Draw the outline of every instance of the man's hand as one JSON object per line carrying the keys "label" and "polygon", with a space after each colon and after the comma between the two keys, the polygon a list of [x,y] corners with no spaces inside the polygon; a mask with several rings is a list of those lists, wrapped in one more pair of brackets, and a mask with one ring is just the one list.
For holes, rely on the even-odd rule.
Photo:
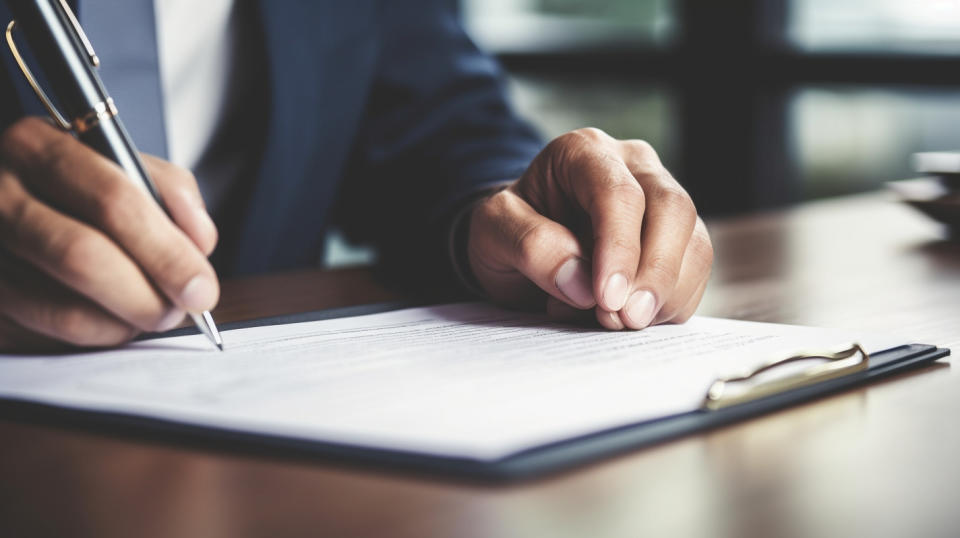
{"label": "man's hand", "polygon": [[644,141],[619,141],[596,129],[581,129],[556,138],[542,151],[519,180],[478,204],[471,213],[468,252],[471,269],[485,292],[497,302],[519,307],[544,308],[555,317],[574,317],[578,311],[594,309],[597,320],[608,329],[639,328],[668,321],[683,322],[694,313],[705,289],[714,257],[708,233],[687,193],[662,165],[655,151]]}
{"label": "man's hand", "polygon": [[42,350],[64,346],[107,346],[122,343],[141,331],[162,331],[180,324],[186,311],[210,310],[218,300],[219,288],[214,270],[206,259],[217,242],[217,231],[205,209],[192,174],[160,159],[144,156],[148,170],[173,217],[173,223],[148,195],[127,178],[119,167],[70,136],[37,118],[27,118],[11,126],[0,137],[0,351],[10,352]]}

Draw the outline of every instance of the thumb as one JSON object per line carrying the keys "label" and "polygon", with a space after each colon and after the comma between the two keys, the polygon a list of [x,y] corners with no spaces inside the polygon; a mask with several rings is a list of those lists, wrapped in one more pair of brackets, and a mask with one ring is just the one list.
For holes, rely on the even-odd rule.
{"label": "thumb", "polygon": [[597,304],[593,294],[590,261],[584,258],[583,251],[576,237],[568,228],[541,215],[516,193],[509,188],[490,197],[475,208],[471,217],[468,250],[471,268],[479,282],[494,300],[514,304],[525,302],[530,296],[530,283],[551,296],[575,308],[588,310]]}

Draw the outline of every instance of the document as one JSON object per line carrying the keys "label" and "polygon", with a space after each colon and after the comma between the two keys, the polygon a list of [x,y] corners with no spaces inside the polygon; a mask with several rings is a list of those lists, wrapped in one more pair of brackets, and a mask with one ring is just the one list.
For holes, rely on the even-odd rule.
{"label": "document", "polygon": [[560,324],[538,315],[514,312],[478,302],[417,308],[346,318],[224,331],[225,352],[215,351],[201,334],[135,342],[121,349],[48,356],[0,356],[0,398],[46,403],[62,407],[118,413],[256,434],[479,460],[495,460],[537,446],[698,408],[712,380],[800,350],[831,349],[859,340],[870,352],[891,347],[889,342],[823,329],[696,317],[685,324],[618,332]]}

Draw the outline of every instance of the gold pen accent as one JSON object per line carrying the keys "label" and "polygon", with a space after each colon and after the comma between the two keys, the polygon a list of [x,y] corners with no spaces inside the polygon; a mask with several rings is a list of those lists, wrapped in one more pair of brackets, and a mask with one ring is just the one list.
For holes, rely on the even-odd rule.
{"label": "gold pen accent", "polygon": [[[751,401],[783,392],[867,369],[869,365],[869,354],[857,343],[853,343],[847,348],[840,351],[814,352],[801,353],[769,362],[743,374],[720,378],[714,381],[708,390],[702,408],[713,410]],[[748,381],[755,378],[762,373],[789,363],[822,358],[827,361],[795,374],[780,378],[758,383],[738,393],[728,394],[729,385]]]}
{"label": "gold pen accent", "polygon": [[44,91],[39,85],[25,61],[20,53],[13,36],[13,32],[16,26],[16,20],[13,20],[7,25],[5,35],[8,46],[18,66],[25,78],[27,82],[47,111],[50,116],[61,129],[66,130],[71,130],[72,126],[56,108],[52,103]]}

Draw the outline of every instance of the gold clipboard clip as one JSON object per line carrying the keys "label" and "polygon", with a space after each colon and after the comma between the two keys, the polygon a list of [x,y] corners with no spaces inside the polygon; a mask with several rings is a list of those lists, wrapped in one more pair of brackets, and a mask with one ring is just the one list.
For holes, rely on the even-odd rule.
{"label": "gold clipboard clip", "polygon": [[[714,381],[708,390],[702,408],[716,410],[780,393],[789,390],[817,383],[867,369],[869,365],[869,355],[859,343],[854,343],[842,351],[800,353],[781,359],[771,361],[743,374],[720,378]],[[827,361],[800,372],[785,377],[759,383],[737,393],[729,394],[728,387],[732,384],[748,381],[765,372],[785,364],[814,359],[823,359]]]}
{"label": "gold clipboard clip", "polygon": [[[8,47],[27,82],[50,116],[58,126],[64,130],[71,130],[80,134],[96,126],[102,120],[117,115],[118,111],[112,99],[108,98],[104,101],[97,104],[94,108],[76,118],[71,122],[67,121],[66,117],[58,111],[39,84],[20,52],[14,39],[13,33],[16,27],[16,20],[11,20],[6,27],[5,36]],[[90,42],[72,11],[65,0],[59,0],[59,4],[65,13],[88,57],[93,67],[98,67],[100,62]]]}

